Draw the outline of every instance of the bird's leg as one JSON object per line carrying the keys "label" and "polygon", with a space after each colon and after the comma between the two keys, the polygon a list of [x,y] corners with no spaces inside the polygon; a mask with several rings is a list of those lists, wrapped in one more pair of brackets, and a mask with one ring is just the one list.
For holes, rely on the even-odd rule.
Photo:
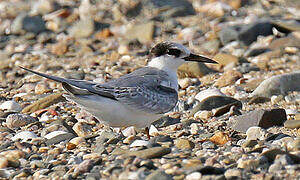
{"label": "bird's leg", "polygon": [[148,140],[150,140],[149,127],[146,127],[145,130],[145,132],[147,136]]}

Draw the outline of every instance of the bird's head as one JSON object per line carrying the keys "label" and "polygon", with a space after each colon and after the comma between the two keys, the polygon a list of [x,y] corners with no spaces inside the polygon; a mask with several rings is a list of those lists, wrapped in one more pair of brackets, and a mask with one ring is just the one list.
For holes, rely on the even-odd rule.
{"label": "bird's head", "polygon": [[217,63],[217,62],[211,59],[204,56],[198,55],[192,53],[184,46],[180,44],[172,42],[163,42],[156,44],[150,51],[150,52],[153,58],[152,59],[149,63],[148,65],[154,67],[160,68],[166,67],[172,69],[176,69],[182,64],[189,61],[193,61],[205,63]]}

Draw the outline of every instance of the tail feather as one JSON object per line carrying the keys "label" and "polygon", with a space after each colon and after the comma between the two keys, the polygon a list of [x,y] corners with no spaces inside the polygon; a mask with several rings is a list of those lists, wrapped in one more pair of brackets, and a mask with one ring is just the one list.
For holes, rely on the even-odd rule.
{"label": "tail feather", "polygon": [[64,89],[71,94],[75,95],[80,94],[90,94],[89,89],[90,89],[90,85],[94,83],[78,80],[73,80],[59,77],[45,74],[43,73],[37,72],[30,69],[24,68],[26,67],[18,66],[21,68],[27,71],[43,77],[49,79],[54,80],[54,81],[62,83]]}
{"label": "tail feather", "polygon": [[65,83],[71,84],[70,81],[70,80],[63,78],[58,77],[50,75],[49,75],[35,71],[34,71],[30,69],[24,68],[26,67],[19,66],[21,69],[22,67],[22,69],[35,74],[43,77],[49,79],[56,81],[56,82]]}

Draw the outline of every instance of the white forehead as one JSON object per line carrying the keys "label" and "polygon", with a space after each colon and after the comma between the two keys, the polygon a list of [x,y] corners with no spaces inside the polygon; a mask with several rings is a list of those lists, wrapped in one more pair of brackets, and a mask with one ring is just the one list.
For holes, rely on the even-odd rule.
{"label": "white forehead", "polygon": [[190,54],[190,50],[186,48],[186,47],[181,44],[176,43],[172,43],[171,47],[179,49],[183,51],[183,53],[184,51],[186,55],[189,55]]}

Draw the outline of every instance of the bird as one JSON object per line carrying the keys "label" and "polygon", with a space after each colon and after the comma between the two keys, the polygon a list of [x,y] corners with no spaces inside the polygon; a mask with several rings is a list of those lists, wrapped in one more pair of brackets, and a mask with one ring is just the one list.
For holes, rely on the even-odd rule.
{"label": "bird", "polygon": [[193,53],[187,48],[181,44],[173,42],[165,41],[157,44],[149,50],[150,60],[147,66],[138,69],[130,73],[104,83],[97,83],[90,81],[70,79],[54,76],[31,70],[20,66],[20,68],[45,78],[53,80],[62,84],[62,86],[68,93],[64,95],[68,101],[74,102],[98,119],[100,122],[112,127],[126,127],[133,126],[137,128],[144,128],[149,139],[149,128],[152,123],[162,117],[173,109],[176,105],[178,101],[178,91],[179,87],[178,83],[177,72],[178,67],[186,62],[193,61],[204,63],[218,63],[207,57],[201,55],[197,55]]}

